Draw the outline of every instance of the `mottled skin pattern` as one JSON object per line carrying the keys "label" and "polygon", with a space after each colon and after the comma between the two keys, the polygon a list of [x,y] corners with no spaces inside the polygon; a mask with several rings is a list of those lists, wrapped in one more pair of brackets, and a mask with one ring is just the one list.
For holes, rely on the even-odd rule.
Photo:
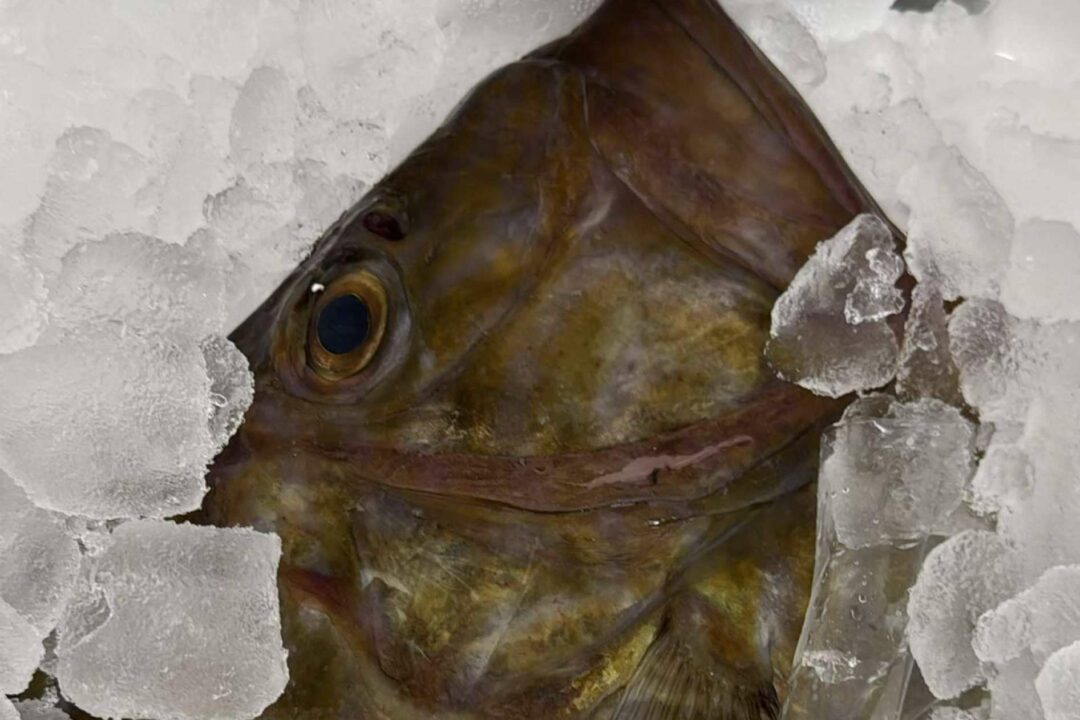
{"label": "mottled skin pattern", "polygon": [[[781,702],[811,583],[818,432],[840,407],[777,380],[762,360],[771,305],[816,244],[872,205],[799,98],[710,0],[610,0],[577,32],[492,75],[473,92],[438,131],[342,218],[280,289],[233,335],[256,375],[256,397],[245,423],[214,468],[205,513],[210,522],[276,531],[284,542],[279,587],[292,682],[265,718],[618,718],[773,718]],[[385,328],[368,360],[326,368],[311,326],[321,304],[365,281],[385,295]]]}

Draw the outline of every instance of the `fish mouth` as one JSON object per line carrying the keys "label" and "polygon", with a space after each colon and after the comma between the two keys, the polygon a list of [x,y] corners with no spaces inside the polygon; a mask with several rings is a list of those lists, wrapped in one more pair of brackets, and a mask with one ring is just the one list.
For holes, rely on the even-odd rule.
{"label": "fish mouth", "polygon": [[[350,441],[346,433],[328,437],[293,417],[270,397],[258,397],[233,444],[239,447],[224,453],[208,477],[212,488],[224,482],[222,468],[260,457],[269,458],[283,453],[311,458],[322,467],[336,467],[334,474],[344,481],[371,483],[399,490],[474,501],[484,501],[535,512],[579,512],[596,508],[652,502],[688,503],[712,496],[745,497],[752,493],[773,497],[774,489],[758,485],[755,470],[777,462],[790,448],[801,446],[836,417],[846,403],[820,398],[778,381],[738,410],[653,438],[589,451],[557,455],[516,457],[389,447]],[[280,444],[282,428],[290,429],[288,445]],[[286,396],[286,407],[296,404]]]}

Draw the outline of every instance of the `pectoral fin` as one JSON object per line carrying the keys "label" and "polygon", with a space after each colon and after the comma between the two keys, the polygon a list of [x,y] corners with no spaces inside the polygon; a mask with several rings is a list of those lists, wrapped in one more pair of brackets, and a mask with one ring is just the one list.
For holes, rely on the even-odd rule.
{"label": "pectoral fin", "polygon": [[724,621],[705,598],[691,591],[673,600],[665,624],[632,676],[611,720],[775,720],[779,714],[779,702],[771,681],[752,658],[742,663],[733,657],[742,653],[737,638],[725,630]]}

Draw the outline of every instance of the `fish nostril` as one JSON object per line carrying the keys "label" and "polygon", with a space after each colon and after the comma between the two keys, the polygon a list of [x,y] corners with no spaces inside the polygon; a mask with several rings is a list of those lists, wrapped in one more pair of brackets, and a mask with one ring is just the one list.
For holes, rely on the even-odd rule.
{"label": "fish nostril", "polygon": [[364,227],[370,232],[378,236],[388,240],[397,241],[403,239],[405,234],[400,222],[392,215],[386,212],[378,210],[373,210],[364,214],[362,222]]}

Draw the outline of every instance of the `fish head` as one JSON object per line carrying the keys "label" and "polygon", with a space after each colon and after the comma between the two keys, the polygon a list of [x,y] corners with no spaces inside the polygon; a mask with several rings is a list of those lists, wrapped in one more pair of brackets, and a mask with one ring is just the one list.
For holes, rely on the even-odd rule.
{"label": "fish head", "polygon": [[243,424],[213,468],[204,514],[216,525],[250,525],[282,535],[279,583],[292,678],[285,696],[266,717],[436,717],[615,717],[640,668],[676,657],[659,638],[675,636],[704,667],[715,661],[730,688],[774,683],[794,647],[813,567],[813,491],[818,431],[840,406],[777,379],[763,360],[772,304],[818,240],[828,237],[869,203],[798,99],[713,4],[620,0],[607,3],[575,34],[499,71],[480,84],[438,130],[331,227],[300,266],[232,336],[255,373],[255,398]]}

